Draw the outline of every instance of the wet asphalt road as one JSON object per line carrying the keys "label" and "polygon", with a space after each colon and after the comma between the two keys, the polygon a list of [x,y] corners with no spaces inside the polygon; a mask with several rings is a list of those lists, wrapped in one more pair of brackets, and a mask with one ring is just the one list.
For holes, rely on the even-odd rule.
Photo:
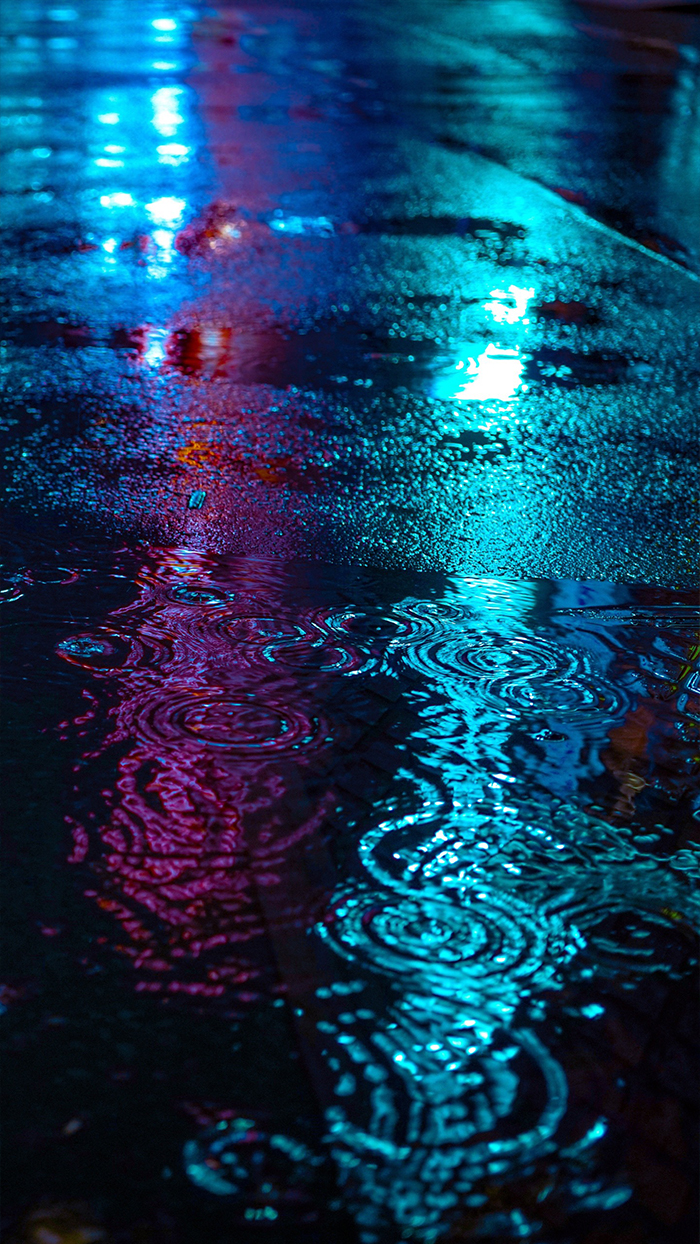
{"label": "wet asphalt road", "polygon": [[423,3],[207,10],[86,4],[74,10],[17,4],[5,13],[5,459],[9,507],[49,530],[59,522],[217,550],[422,569],[689,585],[695,581],[697,550],[692,504],[697,426],[697,18],[691,10],[637,12],[597,5],[483,3],[435,7]]}
{"label": "wet asphalt road", "polygon": [[531,1239],[539,1244],[695,1244],[698,864],[697,502],[700,20],[696,6],[549,0],[221,5],[19,0],[2,13],[2,432],[5,497],[6,946],[0,997],[7,1044],[4,1228],[10,1244],[384,1244]]}

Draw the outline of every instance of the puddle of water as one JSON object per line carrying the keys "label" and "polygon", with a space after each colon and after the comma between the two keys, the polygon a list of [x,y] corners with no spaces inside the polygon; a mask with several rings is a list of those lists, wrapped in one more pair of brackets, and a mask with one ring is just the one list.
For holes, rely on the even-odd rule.
{"label": "puddle of water", "polygon": [[[623,1054],[598,1068],[600,1043],[630,1041],[655,1021],[646,999],[650,982],[667,997],[693,979],[700,859],[694,846],[698,614],[690,594],[602,584],[392,574],[244,558],[216,558],[183,548],[124,553],[108,565],[120,600],[97,619],[79,607],[110,579],[84,549],[31,574],[14,571],[25,595],[7,604],[23,618],[8,634],[35,659],[18,667],[19,698],[42,678],[83,695],[83,708],[58,728],[77,764],[66,830],[84,926],[101,914],[102,933],[90,948],[90,971],[123,978],[135,998],[249,1016],[279,1005],[294,1025],[319,1107],[315,1126],[274,1122],[264,1086],[249,1089],[243,1110],[231,1099],[227,1064],[215,1076],[223,1111],[184,1142],[175,1180],[232,1207],[233,1221],[293,1232],[349,1209],[362,1241],[453,1239],[455,1231],[539,1238],[549,1223],[565,1221],[572,1239],[584,1238],[588,1214],[611,1213],[620,1227],[636,1218],[635,1173],[618,1154],[631,1122],[609,1099],[633,1074]],[[574,1068],[585,1049],[598,1090]],[[326,1188],[335,1169],[339,1192]]]}

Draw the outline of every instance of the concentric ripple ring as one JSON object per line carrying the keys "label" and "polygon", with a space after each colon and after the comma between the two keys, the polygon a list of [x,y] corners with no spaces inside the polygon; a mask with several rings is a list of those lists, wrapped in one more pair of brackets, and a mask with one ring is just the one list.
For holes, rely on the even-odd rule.
{"label": "concentric ripple ring", "polygon": [[471,633],[434,626],[432,635],[404,650],[403,658],[407,665],[434,679],[448,680],[471,688],[496,706],[514,714],[552,714],[564,722],[599,718],[607,723],[621,715],[627,707],[627,698],[620,689],[613,686],[596,671],[589,655],[569,649],[539,635],[527,634],[509,636],[475,631]]}
{"label": "concentric ripple ring", "polygon": [[168,691],[167,697],[152,695],[131,707],[131,728],[139,736],[161,744],[177,744],[185,740],[210,748],[215,747],[237,755],[293,752],[309,746],[323,733],[318,718],[305,714],[300,708],[265,702],[252,691],[209,688],[196,692],[186,689]]}

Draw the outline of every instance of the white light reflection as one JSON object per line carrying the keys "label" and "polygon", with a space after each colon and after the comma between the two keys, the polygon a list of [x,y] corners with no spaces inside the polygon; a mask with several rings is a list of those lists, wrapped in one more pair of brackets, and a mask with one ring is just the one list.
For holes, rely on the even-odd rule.
{"label": "white light reflection", "polygon": [[[173,248],[173,241],[174,235],[171,230],[157,229],[153,233],[153,240],[162,252],[165,252],[169,259]],[[165,258],[164,254],[161,258]]]}
{"label": "white light reflection", "polygon": [[[491,342],[481,354],[458,361],[453,372],[439,379],[434,389],[435,396],[443,400],[476,401],[496,400],[507,401],[513,398],[521,386],[525,358],[518,349],[505,349]],[[455,388],[455,382],[460,386]]]}
{"label": "white light reflection", "polygon": [[109,112],[107,113],[99,114],[97,118],[98,121],[103,124],[114,125],[118,124],[120,120],[120,115],[116,112]]}
{"label": "white light reflection", "polygon": [[159,163],[176,166],[186,161],[190,151],[189,147],[179,144],[171,143],[158,146],[157,150],[159,158]]}
{"label": "white light reflection", "polygon": [[177,23],[172,19],[162,18],[152,20],[151,24],[154,29],[163,32],[173,31],[177,29]]}
{"label": "white light reflection", "polygon": [[158,252],[148,260],[148,269],[149,277],[156,279],[162,279],[168,275],[169,267],[174,257],[174,243],[175,233],[173,229],[156,228],[151,235]]}
{"label": "white light reflection", "polygon": [[152,367],[158,367],[166,359],[166,348],[167,330],[163,329],[150,329],[147,336],[143,359],[145,364]]}
{"label": "white light reflection", "polygon": [[111,158],[97,158],[94,162],[98,167],[113,168],[120,168],[124,166],[124,162],[120,160]]}
{"label": "white light reflection", "polygon": [[496,322],[512,324],[521,321],[525,323],[529,322],[525,317],[529,301],[536,295],[533,288],[525,289],[511,284],[506,291],[495,289],[490,292],[491,301],[484,304],[484,309],[489,312]]}
{"label": "white light reflection", "polygon": [[175,227],[180,223],[186,204],[184,199],[169,197],[162,197],[146,205],[146,211],[153,223],[158,226]]}
{"label": "white light reflection", "polygon": [[182,88],[176,87],[162,87],[157,90],[151,98],[154,114],[152,124],[161,135],[167,138],[175,136],[179,125],[184,121],[179,109],[179,98],[182,94]]}
{"label": "white light reflection", "polygon": [[116,192],[111,194],[100,196],[100,202],[101,206],[108,208],[133,206],[134,200],[130,193],[122,192]]}

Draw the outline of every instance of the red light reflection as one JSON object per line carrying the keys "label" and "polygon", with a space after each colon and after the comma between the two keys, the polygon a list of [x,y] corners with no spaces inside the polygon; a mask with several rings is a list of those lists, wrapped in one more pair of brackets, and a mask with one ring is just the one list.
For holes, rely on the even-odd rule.
{"label": "red light reflection", "polygon": [[[154,552],[140,579],[137,601],[111,615],[110,625],[122,638],[120,665],[105,668],[104,641],[84,636],[62,655],[102,679],[114,727],[106,742],[82,757],[88,771],[109,748],[121,749],[113,789],[102,790],[96,832],[73,822],[73,863],[88,863],[100,883],[86,892],[122,926],[116,949],[130,959],[139,976],[138,990],[216,996],[232,991],[246,999],[270,970],[260,888],[285,887],[284,858],[293,844],[318,831],[333,799],[325,791],[309,796],[308,770],[320,764],[329,735],[322,706],[329,677],[321,669],[324,653],[340,661],[328,610],[291,608],[285,597],[284,574],[263,559],[214,570],[211,559],[191,551]],[[315,914],[289,890],[278,905],[283,921],[304,926]],[[353,658],[345,643],[341,661]]]}

